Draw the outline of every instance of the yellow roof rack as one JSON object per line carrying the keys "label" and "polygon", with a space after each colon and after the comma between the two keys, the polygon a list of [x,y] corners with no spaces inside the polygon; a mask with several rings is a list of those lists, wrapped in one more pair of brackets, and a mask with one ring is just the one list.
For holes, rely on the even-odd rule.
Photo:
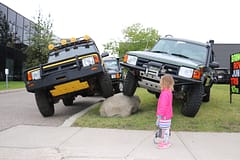
{"label": "yellow roof rack", "polygon": [[64,46],[68,44],[74,43],[80,41],[84,41],[82,40],[87,41],[89,41],[91,39],[90,36],[86,35],[82,36],[84,37],[77,38],[73,37],[69,39],[62,39],[61,38],[60,43],[54,44],[50,44],[48,45],[48,49],[51,51],[57,48],[57,47]]}

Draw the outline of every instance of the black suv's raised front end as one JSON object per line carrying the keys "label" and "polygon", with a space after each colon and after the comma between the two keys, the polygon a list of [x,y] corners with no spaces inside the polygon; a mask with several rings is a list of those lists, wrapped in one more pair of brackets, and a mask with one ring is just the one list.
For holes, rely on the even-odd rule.
{"label": "black suv's raised front end", "polygon": [[[100,74],[104,72],[103,68],[100,62],[100,57],[98,57],[98,54],[94,53],[92,54],[84,55],[80,56],[76,56],[76,57],[43,65],[41,65],[32,69],[25,71],[24,73],[26,80],[26,87],[29,92],[34,92],[39,89],[44,88],[49,90],[52,91],[51,93],[55,91],[56,93],[55,85],[64,84],[75,80],[79,80],[79,88],[78,90],[90,88],[88,87],[92,84],[91,79],[95,79],[96,75]],[[90,65],[86,66],[82,65],[85,58],[90,58],[94,59],[94,63]],[[59,96],[62,93],[58,93]]]}
{"label": "black suv's raised front end", "polygon": [[57,103],[61,98],[65,106],[72,105],[74,100],[76,96],[80,95],[84,97],[87,96],[92,96],[97,93],[106,98],[113,95],[113,89],[110,77],[109,76],[102,63],[102,59],[95,43],[89,36],[85,36],[77,39],[73,38],[69,40],[62,40],[61,44],[53,45],[54,44],[49,45],[50,53],[49,51],[48,63],[44,64],[28,69],[24,73],[24,82],[25,82],[27,91],[34,93],[37,104],[39,110],[43,116],[52,116],[54,113],[54,103]]}
{"label": "black suv's raised front end", "polygon": [[132,96],[137,88],[135,87],[141,87],[147,89],[150,93],[154,93],[158,97],[160,90],[160,84],[159,84],[161,76],[165,74],[169,74],[172,75],[175,81],[174,92],[175,97],[179,98],[183,100],[183,107],[182,111],[184,115],[189,116],[195,116],[201,104],[202,100],[208,101],[210,94],[210,89],[213,83],[213,68],[218,66],[214,63],[214,55],[213,55],[211,43],[205,43],[207,44],[187,40],[183,39],[169,38],[161,38],[157,43],[150,51],[133,51],[127,52],[121,65],[128,69],[128,73],[124,82],[123,93],[128,96]]}
{"label": "black suv's raised front end", "polygon": [[[175,86],[187,84],[200,83],[202,83],[201,77],[203,68],[200,67],[202,67],[201,63],[194,63],[188,60],[186,60],[192,64],[192,66],[190,67],[186,67],[178,63],[183,63],[180,59],[175,57],[175,58],[169,55],[171,60],[172,61],[166,62],[165,55],[162,56],[159,54],[148,52],[128,52],[127,56],[126,58],[130,56],[138,56],[137,59],[136,65],[133,65],[125,62],[121,63],[121,65],[129,69],[134,75],[138,77],[138,83],[139,87],[146,88],[150,91],[158,93],[160,92],[160,87],[159,85],[160,77],[165,74],[171,74],[173,77],[175,81]],[[148,60],[147,57],[143,58],[144,54],[148,54]],[[191,76],[183,72],[190,72]],[[159,58],[158,62],[156,58],[157,57]]]}

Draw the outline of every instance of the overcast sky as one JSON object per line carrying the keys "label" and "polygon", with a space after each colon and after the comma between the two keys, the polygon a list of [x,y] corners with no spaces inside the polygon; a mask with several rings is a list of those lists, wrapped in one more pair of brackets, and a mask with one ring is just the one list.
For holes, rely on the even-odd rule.
{"label": "overcast sky", "polygon": [[184,38],[205,42],[210,39],[214,39],[216,43],[240,43],[240,10],[239,8],[240,4],[239,0],[164,0],[81,0],[1,0],[1,2],[24,16],[34,21],[33,17],[36,17],[39,9],[45,17],[50,14],[52,18],[54,34],[62,38],[75,37],[79,37],[87,34],[93,38],[102,52],[102,45],[112,40],[122,40],[122,30],[135,23],[141,23],[144,28],[151,27],[158,30],[160,35],[163,36],[167,34],[171,34],[175,37]]}

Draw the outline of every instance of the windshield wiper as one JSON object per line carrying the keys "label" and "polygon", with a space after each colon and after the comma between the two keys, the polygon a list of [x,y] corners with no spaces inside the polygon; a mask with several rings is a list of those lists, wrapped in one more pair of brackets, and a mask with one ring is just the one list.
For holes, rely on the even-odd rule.
{"label": "windshield wiper", "polygon": [[174,53],[170,54],[172,55],[185,58],[190,59],[190,57],[180,54]]}
{"label": "windshield wiper", "polygon": [[157,51],[152,51],[150,52],[158,53],[162,53],[169,54],[169,53],[165,51],[161,51],[155,50]]}

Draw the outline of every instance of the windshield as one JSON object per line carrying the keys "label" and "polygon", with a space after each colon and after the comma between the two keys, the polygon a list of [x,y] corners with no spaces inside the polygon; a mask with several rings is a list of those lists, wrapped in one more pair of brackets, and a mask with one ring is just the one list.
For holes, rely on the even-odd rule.
{"label": "windshield", "polygon": [[74,47],[70,47],[64,48],[60,50],[55,51],[50,53],[49,56],[48,61],[49,63],[52,62],[58,61],[64,59],[70,58],[75,56],[76,55],[81,55],[85,54],[90,53],[98,52],[98,50],[96,46],[92,44],[93,45],[89,44],[82,44]]}
{"label": "windshield", "polygon": [[207,57],[207,51],[208,53],[207,47],[200,45],[188,42],[176,40],[172,40],[162,39],[152,48],[151,52],[163,53],[172,54],[172,55],[195,60],[202,62],[205,62]]}
{"label": "windshield", "polygon": [[107,60],[105,61],[104,62],[105,68],[108,70],[113,70],[118,71],[119,70],[117,61],[111,60]]}

